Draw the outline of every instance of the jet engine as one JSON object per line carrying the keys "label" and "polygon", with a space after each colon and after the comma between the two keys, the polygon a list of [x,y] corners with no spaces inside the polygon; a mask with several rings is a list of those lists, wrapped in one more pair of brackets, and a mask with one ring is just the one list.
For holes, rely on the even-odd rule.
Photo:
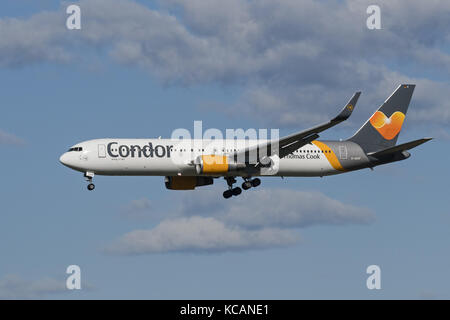
{"label": "jet engine", "polygon": [[227,156],[223,155],[203,155],[198,157],[194,162],[197,174],[221,174],[232,171],[236,171],[239,169],[245,168],[245,164],[230,162]]}
{"label": "jet engine", "polygon": [[167,189],[174,190],[192,190],[196,188],[194,187],[209,185],[213,184],[213,177],[207,177],[185,176],[165,176],[165,185]]}

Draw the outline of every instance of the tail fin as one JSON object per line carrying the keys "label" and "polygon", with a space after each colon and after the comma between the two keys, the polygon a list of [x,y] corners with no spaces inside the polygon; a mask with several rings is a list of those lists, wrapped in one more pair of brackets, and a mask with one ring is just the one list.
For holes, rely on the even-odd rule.
{"label": "tail fin", "polygon": [[393,147],[396,143],[405,118],[406,114],[415,86],[411,84],[402,84],[391,95],[361,128],[350,138],[348,140],[356,143],[360,145],[366,153],[373,152],[386,148]]}

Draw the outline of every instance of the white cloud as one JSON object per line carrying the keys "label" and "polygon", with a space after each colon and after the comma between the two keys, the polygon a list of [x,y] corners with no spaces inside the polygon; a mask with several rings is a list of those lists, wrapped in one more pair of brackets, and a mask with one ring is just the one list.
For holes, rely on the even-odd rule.
{"label": "white cloud", "polygon": [[64,28],[65,22],[65,17],[64,13],[61,9],[60,12],[44,12],[36,14],[28,19],[4,18],[0,19],[0,66],[21,66],[33,63],[37,63],[45,61],[66,62],[70,59],[70,50],[67,46],[70,42],[68,34]]}
{"label": "white cloud", "polygon": [[18,145],[22,145],[26,142],[22,139],[10,133],[4,131],[0,129],[0,144]]}
{"label": "white cloud", "polygon": [[311,192],[288,190],[261,189],[255,196],[254,202],[252,205],[252,210],[245,211],[244,215],[242,209],[248,197],[239,198],[238,201],[232,202],[223,219],[230,223],[251,228],[271,225],[271,226],[283,228],[298,228],[315,225],[335,225],[358,224],[368,224],[374,221],[375,217],[372,211],[366,208],[358,207],[353,205],[345,204],[337,200],[328,197],[318,192]]}
{"label": "white cloud", "polygon": [[[299,237],[296,229],[316,225],[371,224],[376,217],[371,210],[343,203],[328,197],[318,192],[309,192],[284,189],[267,189],[253,190],[229,201],[221,199],[220,191],[216,189],[206,189],[187,194],[175,202],[168,209],[166,200],[161,204],[153,203],[151,213],[140,213],[160,217],[169,216],[155,227],[147,230],[138,230],[127,233],[117,241],[107,248],[107,252],[121,254],[138,254],[168,252],[185,252],[208,253],[217,252],[262,249],[292,245],[298,242]],[[136,210],[141,212],[140,208]]]}
{"label": "white cloud", "polygon": [[[46,61],[61,62],[80,60],[87,50],[108,54],[121,63],[141,67],[168,83],[191,85],[209,83],[240,84],[244,93],[236,105],[225,108],[225,112],[240,114],[244,112],[272,125],[287,127],[312,124],[326,117],[341,105],[355,90],[363,90],[365,103],[358,106],[366,112],[354,115],[370,114],[401,82],[409,81],[418,83],[417,93],[414,97],[414,115],[412,120],[443,125],[450,123],[448,95],[450,83],[439,79],[446,79],[450,68],[449,42],[448,31],[450,27],[450,2],[436,0],[426,1],[390,1],[381,3],[382,30],[367,30],[366,25],[366,8],[372,1],[317,1],[311,0],[257,1],[235,0],[226,1],[176,0],[161,3],[162,9],[158,11],[128,0],[83,0],[78,3],[82,9],[82,31],[66,31],[64,20],[66,16],[64,10],[40,13],[26,19],[0,18],[0,66],[18,66]],[[435,73],[436,80],[428,75]]]}
{"label": "white cloud", "polygon": [[54,294],[60,294],[68,291],[65,285],[65,280],[57,280],[53,278],[48,278],[48,277],[37,280],[28,280],[16,275],[5,275],[0,281],[0,299],[25,299],[42,298]]}
{"label": "white cloud", "polygon": [[105,250],[111,253],[132,255],[135,254],[158,253],[167,252],[189,252],[212,253],[251,249],[261,249],[291,245],[297,243],[299,239],[297,234],[289,231],[279,229],[267,228],[256,230],[247,230],[237,227],[229,226],[214,218],[200,217],[195,216],[187,218],[180,218],[162,221],[159,225],[152,229],[148,230],[138,230],[130,232],[121,237],[118,241]]}
{"label": "white cloud", "polygon": [[127,218],[136,219],[141,220],[139,219],[144,219],[151,215],[152,210],[153,206],[151,201],[147,198],[141,198],[139,199],[133,200],[122,208],[121,211],[121,216]]}
{"label": "white cloud", "polygon": [[284,228],[300,228],[317,225],[371,224],[375,219],[375,214],[369,209],[344,203],[328,197],[320,192],[302,191],[286,189],[265,188],[244,193],[231,201],[217,203],[218,190],[198,190],[195,195],[191,195],[184,197],[180,204],[180,214],[184,216],[194,215],[213,216],[230,225],[234,225],[245,228],[262,228],[267,227]]}
{"label": "white cloud", "polygon": [[422,300],[438,300],[445,299],[445,295],[438,294],[436,291],[426,289],[428,290],[421,290],[419,293],[418,298]]}

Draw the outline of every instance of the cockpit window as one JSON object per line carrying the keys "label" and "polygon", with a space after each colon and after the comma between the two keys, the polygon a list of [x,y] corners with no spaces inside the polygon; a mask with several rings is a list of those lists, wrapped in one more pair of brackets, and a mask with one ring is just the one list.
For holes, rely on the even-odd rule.
{"label": "cockpit window", "polygon": [[68,151],[68,152],[75,151],[77,152],[82,151],[82,147],[73,147],[75,148],[70,148]]}

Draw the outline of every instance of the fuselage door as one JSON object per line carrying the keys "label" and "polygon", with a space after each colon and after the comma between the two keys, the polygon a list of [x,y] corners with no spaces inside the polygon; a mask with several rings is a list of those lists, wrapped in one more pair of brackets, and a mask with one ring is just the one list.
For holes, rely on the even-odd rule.
{"label": "fuselage door", "polygon": [[341,161],[342,160],[347,160],[347,147],[345,146],[339,146],[339,152]]}
{"label": "fuselage door", "polygon": [[101,158],[106,158],[106,148],[104,144],[99,144],[98,147],[98,157]]}

